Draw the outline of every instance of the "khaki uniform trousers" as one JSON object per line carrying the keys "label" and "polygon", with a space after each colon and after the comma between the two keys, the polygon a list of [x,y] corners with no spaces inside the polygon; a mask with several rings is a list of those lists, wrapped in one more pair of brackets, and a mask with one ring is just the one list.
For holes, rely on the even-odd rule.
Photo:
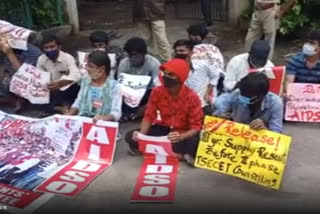
{"label": "khaki uniform trousers", "polygon": [[167,61],[171,59],[172,57],[172,48],[168,40],[166,30],[166,25],[164,20],[159,20],[157,21],[152,21],[138,22],[138,24],[139,36],[146,40],[147,44],[152,47],[153,51],[152,52],[153,55],[159,55],[162,61]]}
{"label": "khaki uniform trousers", "polygon": [[276,12],[280,9],[279,6],[274,6],[276,7],[265,10],[257,10],[253,13],[250,25],[245,41],[245,48],[247,52],[249,51],[252,45],[256,40],[261,39],[262,36],[268,41],[271,49],[269,56],[269,59],[272,59],[274,53],[274,49],[276,37],[277,29],[278,31],[280,20],[275,18],[275,16]]}

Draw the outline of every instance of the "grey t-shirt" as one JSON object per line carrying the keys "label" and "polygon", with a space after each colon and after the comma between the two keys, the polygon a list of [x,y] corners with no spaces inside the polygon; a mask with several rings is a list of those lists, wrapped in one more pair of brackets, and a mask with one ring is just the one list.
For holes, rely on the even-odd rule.
{"label": "grey t-shirt", "polygon": [[158,76],[160,64],[159,60],[158,60],[154,57],[148,54],[145,57],[145,61],[143,65],[139,67],[136,67],[132,66],[128,57],[124,58],[120,63],[118,70],[118,76],[122,73],[130,74],[135,75],[143,75],[150,76],[152,81],[150,83],[148,88],[150,89],[154,87],[156,83]]}

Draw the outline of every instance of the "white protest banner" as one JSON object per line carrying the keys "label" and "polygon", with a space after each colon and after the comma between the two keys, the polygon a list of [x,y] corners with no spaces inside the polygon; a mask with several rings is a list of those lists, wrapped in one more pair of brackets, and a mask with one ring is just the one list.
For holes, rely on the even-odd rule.
{"label": "white protest banner", "polygon": [[[87,74],[86,66],[88,62],[88,58],[89,54],[88,52],[79,51],[77,52],[78,56],[79,67],[82,74]],[[109,53],[108,55],[110,60],[111,74],[112,76],[115,72],[116,68],[116,54],[114,53]]]}
{"label": "white protest banner", "polygon": [[10,85],[10,92],[11,92],[30,101],[33,104],[48,104],[50,99],[50,93],[46,86],[50,83],[50,73],[41,71],[37,69],[33,66],[28,64],[23,64],[19,69],[14,75],[11,80]]}
{"label": "white protest banner", "polygon": [[124,101],[127,105],[134,108],[138,106],[140,103],[147,90],[147,88],[151,80],[151,76],[137,75],[133,75],[122,73],[118,76],[118,80],[121,85],[122,93]]}
{"label": "white protest banner", "polygon": [[288,121],[311,122],[320,122],[320,84],[310,84],[296,83],[292,83],[288,85],[287,92],[287,97],[286,108],[285,119]]}
{"label": "white protest banner", "polygon": [[8,37],[8,41],[11,47],[16,49],[27,50],[28,36],[34,31],[13,25],[10,23],[3,20],[0,20],[0,35],[3,35]]}

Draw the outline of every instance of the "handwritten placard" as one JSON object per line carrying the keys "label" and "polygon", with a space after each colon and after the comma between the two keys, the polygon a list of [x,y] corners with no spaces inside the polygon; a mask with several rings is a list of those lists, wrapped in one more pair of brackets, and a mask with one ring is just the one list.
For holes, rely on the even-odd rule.
{"label": "handwritten placard", "polygon": [[287,97],[286,108],[285,119],[288,121],[312,122],[320,122],[320,84],[311,84],[293,83],[288,85],[287,92]]}
{"label": "handwritten placard", "polygon": [[29,49],[27,47],[28,40],[27,42],[29,36],[32,32],[31,30],[16,26],[11,24],[11,23],[1,20],[0,21],[0,35],[2,35],[7,36],[8,40],[9,43],[11,47],[17,49],[25,50]]}
{"label": "handwritten placard", "polygon": [[33,104],[48,104],[50,99],[50,93],[46,86],[50,83],[50,73],[41,71],[37,69],[33,66],[28,64],[23,64],[19,69],[14,75],[11,80],[10,85],[10,92],[11,92],[30,101]]}
{"label": "handwritten placard", "polygon": [[149,84],[151,80],[151,76],[139,75],[133,75],[129,74],[121,73],[118,78],[118,80],[121,85],[122,92],[123,98],[125,103],[131,107],[135,108],[139,105],[142,99],[145,94]]}
{"label": "handwritten placard", "polygon": [[255,131],[249,128],[249,126],[218,118],[206,116],[197,153],[195,164],[196,167],[202,168],[230,175],[273,189],[279,189],[281,184],[282,178],[288,155],[291,142],[291,138],[287,136],[265,130]]}

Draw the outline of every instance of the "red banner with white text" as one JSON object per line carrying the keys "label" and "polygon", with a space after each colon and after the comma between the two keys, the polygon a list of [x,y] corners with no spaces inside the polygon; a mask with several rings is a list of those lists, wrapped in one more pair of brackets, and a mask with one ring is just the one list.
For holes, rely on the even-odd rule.
{"label": "red banner with white text", "polygon": [[173,202],[175,198],[176,177],[177,177],[179,162],[172,150],[171,142],[165,137],[153,137],[141,135],[139,137],[139,149],[144,155],[144,161],[139,174],[133,194],[131,198],[131,202]]}

